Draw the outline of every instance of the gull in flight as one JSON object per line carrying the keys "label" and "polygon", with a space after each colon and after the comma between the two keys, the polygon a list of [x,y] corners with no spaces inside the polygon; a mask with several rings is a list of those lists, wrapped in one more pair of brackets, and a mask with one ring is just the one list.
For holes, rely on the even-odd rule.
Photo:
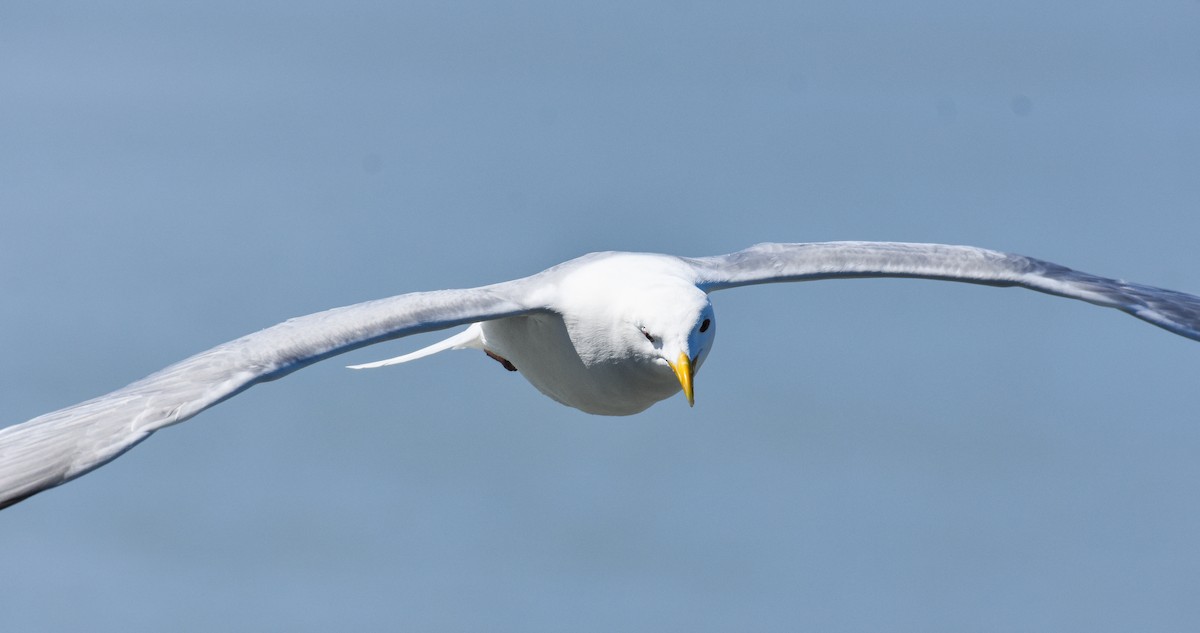
{"label": "gull in flight", "polygon": [[717,322],[709,296],[713,291],[752,284],[864,277],[926,278],[999,286],[1017,286],[1121,310],[1179,335],[1200,341],[1200,296],[1094,276],[1039,259],[967,246],[873,242],[833,242],[829,243],[761,244],[727,255],[693,258],[657,254],[608,252],[588,254],[525,278],[475,288],[410,293],[294,318],[192,356],[116,391],[0,430],[0,509],[103,466],[163,427],[182,422],[260,382],[278,379],[312,363],[361,347],[419,333],[468,324],[468,329],[428,348],[396,358],[354,367],[367,368],[404,362],[448,349],[479,349],[554,400],[592,414],[631,415],[681,391],[692,405],[694,376],[713,346]]}

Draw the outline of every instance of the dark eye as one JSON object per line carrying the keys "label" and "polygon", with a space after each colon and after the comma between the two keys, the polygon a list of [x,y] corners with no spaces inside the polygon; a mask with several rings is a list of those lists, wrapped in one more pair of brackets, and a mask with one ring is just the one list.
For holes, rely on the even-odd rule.
{"label": "dark eye", "polygon": [[701,324],[699,328],[699,333],[705,333],[710,326],[710,319],[705,319]]}
{"label": "dark eye", "polygon": [[643,327],[641,331],[647,340],[651,342],[654,342],[654,337]]}

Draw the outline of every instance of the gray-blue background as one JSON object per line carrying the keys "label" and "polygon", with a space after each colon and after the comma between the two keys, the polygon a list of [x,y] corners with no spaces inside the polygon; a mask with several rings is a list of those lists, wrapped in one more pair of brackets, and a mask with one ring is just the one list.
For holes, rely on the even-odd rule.
{"label": "gray-blue background", "polygon": [[[969,243],[1039,256],[1091,272],[1200,292],[1200,4],[1194,1],[1063,3],[1002,2],[563,3],[133,3],[3,2],[0,11],[0,396],[6,424],[103,393],[199,350],[298,314],[407,291],[476,285],[521,276],[593,249],[651,250],[696,256],[726,252],[760,241],[868,239]],[[478,353],[461,352],[365,374],[340,367],[406,351],[427,338],[358,352],[251,391],[147,442],[99,472],[0,513],[0,604],[5,630],[176,631],[251,630],[708,631],[1192,631],[1200,617],[1200,389],[1200,346],[1117,313],[1030,292],[886,279],[750,288],[714,295],[721,335],[699,379],[694,410],[677,397],[633,418],[593,418],[555,404]]]}

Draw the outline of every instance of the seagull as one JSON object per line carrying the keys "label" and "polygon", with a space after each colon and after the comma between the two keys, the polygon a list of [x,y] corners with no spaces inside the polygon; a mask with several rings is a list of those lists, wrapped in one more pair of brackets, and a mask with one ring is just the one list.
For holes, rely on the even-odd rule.
{"label": "seagull", "polygon": [[366,369],[402,363],[450,349],[477,349],[530,382],[536,389],[558,402],[595,415],[632,415],[682,391],[689,405],[694,404],[694,376],[713,347],[717,322],[709,296],[714,291],[754,284],[868,277],[924,278],[998,286],[1015,286],[1118,309],[1181,336],[1200,341],[1200,296],[1091,275],[1039,259],[969,246],[881,242],[829,242],[825,243],[759,244],[731,254],[694,258],[648,253],[603,252],[588,254],[524,278],[475,288],[409,293],[294,318],[194,355],[108,394],[0,430],[0,509],[87,473],[111,461],[158,430],[183,421],[259,383],[276,380],[306,366],[358,348],[419,333],[469,325],[463,332],[414,353],[353,368]]}

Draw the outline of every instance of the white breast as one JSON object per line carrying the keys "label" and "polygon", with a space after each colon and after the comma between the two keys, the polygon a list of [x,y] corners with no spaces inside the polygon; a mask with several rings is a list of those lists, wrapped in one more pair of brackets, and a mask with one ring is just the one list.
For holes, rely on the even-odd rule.
{"label": "white breast", "polygon": [[[680,384],[666,365],[624,356],[620,350],[596,346],[593,341],[581,341],[579,332],[572,332],[559,314],[546,313],[488,321],[481,324],[486,348],[509,360],[534,387],[556,401],[592,414],[607,415],[631,415],[679,392]],[[577,348],[582,345],[586,351],[582,355]]]}

